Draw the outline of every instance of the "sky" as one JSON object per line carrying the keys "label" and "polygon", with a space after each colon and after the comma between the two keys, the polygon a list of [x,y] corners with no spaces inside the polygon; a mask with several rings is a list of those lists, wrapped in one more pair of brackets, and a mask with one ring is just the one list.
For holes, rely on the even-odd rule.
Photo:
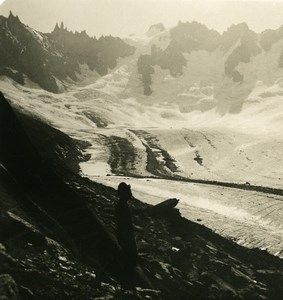
{"label": "sky", "polygon": [[56,22],[64,21],[65,25],[72,30],[85,30],[91,35],[110,35],[125,37],[132,33],[141,34],[146,32],[151,25],[160,22],[164,23],[165,27],[171,27],[177,24],[179,20],[184,21],[197,21],[205,24],[209,27],[222,32],[232,24],[246,22],[252,30],[259,32],[269,28],[274,29],[280,27],[283,23],[283,1],[277,1],[267,0],[263,1],[229,0],[224,1],[210,0],[47,0],[6,0],[0,7],[0,14],[7,15],[11,9],[13,13],[18,15],[23,22],[40,31],[45,32],[50,32],[54,27]]}

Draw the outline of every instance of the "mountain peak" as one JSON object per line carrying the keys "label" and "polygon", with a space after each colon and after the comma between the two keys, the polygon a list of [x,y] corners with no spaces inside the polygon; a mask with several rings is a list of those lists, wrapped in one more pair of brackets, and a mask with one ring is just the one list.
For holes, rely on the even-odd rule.
{"label": "mountain peak", "polygon": [[80,74],[80,64],[86,64],[91,72],[95,70],[99,75],[106,75],[109,69],[113,69],[116,66],[118,58],[133,54],[135,48],[127,44],[120,39],[109,36],[98,40],[87,35],[86,30],[79,33],[74,33],[68,30],[62,21],[60,25],[57,23],[52,33],[48,34],[40,33],[25,25],[11,12],[9,17],[0,21],[0,40],[2,41],[0,49],[0,57],[2,58],[0,68],[0,74],[11,78],[21,84],[24,84],[23,74],[42,88],[50,92],[57,93],[63,89],[60,82],[68,77],[75,81],[79,79],[76,74]]}
{"label": "mountain peak", "polygon": [[11,10],[10,9],[9,17],[8,15],[8,20],[11,21],[13,20],[14,21],[20,22],[20,20],[18,16],[13,14]]}
{"label": "mountain peak", "polygon": [[64,23],[62,20],[59,27],[59,23],[57,21],[52,33],[55,33],[60,31],[64,32],[62,31],[68,31],[67,28],[68,27],[65,27]]}
{"label": "mountain peak", "polygon": [[249,31],[251,31],[247,24],[248,23],[243,22],[238,24],[233,24],[229,27],[228,28],[225,32],[224,30],[223,36],[225,33],[234,34],[232,33],[237,34],[243,34]]}
{"label": "mountain peak", "polygon": [[147,34],[148,37],[150,37],[162,32],[164,32],[166,29],[163,23],[159,23],[155,24],[151,26],[150,27],[146,34]]}

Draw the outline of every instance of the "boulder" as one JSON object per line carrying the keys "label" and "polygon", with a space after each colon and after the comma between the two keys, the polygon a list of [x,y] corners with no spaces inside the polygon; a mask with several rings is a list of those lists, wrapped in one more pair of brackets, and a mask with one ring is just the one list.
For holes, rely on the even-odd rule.
{"label": "boulder", "polygon": [[0,243],[0,272],[7,272],[5,271],[9,270],[15,266],[16,262],[16,260],[6,252],[6,249],[4,245]]}
{"label": "boulder", "polygon": [[8,274],[2,274],[4,275],[0,275],[0,300],[16,300],[20,299],[19,294],[18,287],[16,283],[12,277]]}
{"label": "boulder", "polygon": [[14,238],[24,240],[33,243],[41,245],[45,244],[45,237],[31,224],[15,214],[10,212],[0,212],[0,241],[3,242],[8,239],[12,239]]}
{"label": "boulder", "polygon": [[150,208],[150,213],[154,214],[155,215],[165,215],[172,212],[178,204],[179,200],[175,198],[173,198],[164,201]]}

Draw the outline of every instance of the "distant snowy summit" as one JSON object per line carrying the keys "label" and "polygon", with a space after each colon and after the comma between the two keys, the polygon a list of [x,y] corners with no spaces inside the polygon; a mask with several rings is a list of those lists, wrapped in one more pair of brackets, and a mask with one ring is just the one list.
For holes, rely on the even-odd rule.
{"label": "distant snowy summit", "polygon": [[143,49],[137,60],[137,68],[144,95],[155,101],[159,99],[161,101],[177,103],[183,112],[194,110],[208,110],[214,107],[221,107],[220,113],[236,113],[240,111],[244,102],[248,99],[250,95],[254,95],[254,89],[258,87],[258,82],[267,87],[272,85],[283,77],[283,26],[276,30],[266,30],[259,34],[251,30],[246,23],[234,24],[221,34],[197,22],[179,22],[176,27],[159,31],[154,27],[149,31],[153,33],[148,38],[147,42],[148,48],[143,45]]}
{"label": "distant snowy summit", "polygon": [[[144,84],[144,91],[147,96],[152,93],[151,86],[151,77],[154,72],[153,68],[157,66],[164,70],[168,70],[171,76],[176,77],[183,75],[189,62],[196,59],[195,55],[196,51],[200,53],[198,64],[203,65],[205,56],[210,56],[215,59],[223,58],[223,65],[222,74],[234,81],[232,82],[243,82],[244,76],[237,68],[240,63],[249,63],[252,57],[260,54],[262,49],[260,45],[261,40],[267,43],[269,48],[273,41],[268,41],[249,29],[245,23],[237,25],[233,25],[229,28],[221,36],[217,31],[209,29],[204,25],[196,22],[179,22],[177,26],[169,30],[169,40],[166,49],[160,49],[159,44],[162,40],[161,38],[157,39],[152,45],[149,53],[144,54],[140,56],[138,64],[140,73]],[[207,77],[207,74],[212,70],[206,69],[203,75],[203,78]],[[156,34],[156,26],[149,31]],[[193,70],[191,70],[191,77],[194,77]],[[217,56],[214,55],[218,52]]]}
{"label": "distant snowy summit", "polygon": [[157,34],[165,31],[166,30],[165,26],[161,23],[157,23],[159,24],[155,24],[150,27],[146,34],[149,37],[151,37]]}

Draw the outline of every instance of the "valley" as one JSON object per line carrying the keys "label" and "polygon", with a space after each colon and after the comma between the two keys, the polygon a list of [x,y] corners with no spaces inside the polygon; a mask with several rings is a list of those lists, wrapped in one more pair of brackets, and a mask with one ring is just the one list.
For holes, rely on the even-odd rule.
{"label": "valley", "polygon": [[[283,27],[258,33],[250,29],[246,23],[233,24],[222,34],[197,22],[179,22],[176,26],[168,29],[161,23],[153,25],[142,35],[132,35],[124,39],[111,36],[91,37],[84,30],[80,32],[69,30],[62,21],[49,33],[39,32],[24,24],[11,11],[7,18],[0,16],[0,122],[0,205],[0,246],[1,274],[10,274],[14,285],[18,284],[22,299],[56,299],[111,299],[276,299],[282,290],[283,228],[283,130]],[[128,260],[117,238],[116,206],[118,201],[117,188],[120,182],[130,183],[134,198],[128,203],[132,214],[138,254],[138,264],[129,278],[126,272]],[[172,199],[177,208],[157,205],[167,199]]]}
{"label": "valley", "polygon": [[[1,88],[14,106],[27,114],[45,121],[73,138],[84,141],[90,144],[85,151],[90,160],[80,163],[82,175],[109,186],[116,188],[120,181],[125,181],[131,184],[135,197],[152,205],[172,197],[180,199],[179,207],[182,215],[191,220],[199,222],[218,233],[247,247],[264,249],[282,258],[283,229],[281,222],[283,216],[282,187],[283,174],[281,157],[283,138],[280,128],[281,120],[274,111],[280,113],[281,101],[281,88],[278,84],[268,88],[259,87],[250,97],[256,98],[270,90],[270,96],[259,101],[256,107],[248,102],[240,114],[220,116],[215,109],[204,112],[197,111],[182,113],[177,106],[160,103],[156,104],[139,102],[136,98],[125,98],[121,96],[129,82],[130,73],[124,59],[110,74],[97,80],[93,83],[82,87],[71,86],[68,92],[55,95],[37,88],[17,85],[9,79],[1,80]],[[264,193],[256,189],[246,190],[250,187],[264,187],[279,190],[279,195],[272,194],[272,190]],[[222,183],[236,185],[236,189],[222,185]],[[193,180],[201,183],[184,182]]]}

